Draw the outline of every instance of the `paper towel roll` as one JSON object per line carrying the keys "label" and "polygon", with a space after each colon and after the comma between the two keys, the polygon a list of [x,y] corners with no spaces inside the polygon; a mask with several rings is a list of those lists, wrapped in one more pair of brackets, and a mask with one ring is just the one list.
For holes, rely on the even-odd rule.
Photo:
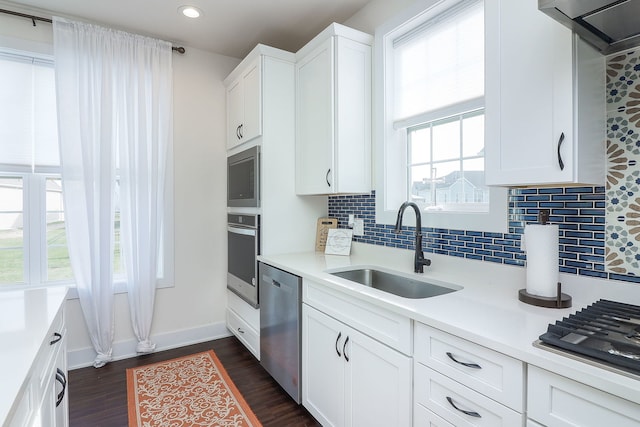
{"label": "paper towel roll", "polygon": [[559,277],[559,273],[558,260],[559,256],[558,225],[526,224],[524,232],[524,248],[527,257],[526,274],[526,290],[529,294],[546,297],[557,297],[557,284]]}

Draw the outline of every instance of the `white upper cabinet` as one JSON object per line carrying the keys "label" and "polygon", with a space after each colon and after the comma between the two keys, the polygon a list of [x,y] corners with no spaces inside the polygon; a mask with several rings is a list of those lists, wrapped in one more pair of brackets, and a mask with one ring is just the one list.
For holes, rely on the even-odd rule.
{"label": "white upper cabinet", "polygon": [[486,37],[486,134],[485,151],[487,184],[505,186],[567,184],[605,185],[605,58],[567,29],[537,9],[538,0],[485,0]]}
{"label": "white upper cabinet", "polygon": [[227,88],[227,148],[230,149],[236,146],[252,139],[262,134],[262,128],[261,73],[261,56],[256,56],[239,70],[237,75],[229,82],[225,81]]}
{"label": "white upper cabinet", "polygon": [[333,24],[296,53],[296,194],[303,195],[347,193],[365,193],[371,191],[371,50],[372,36],[337,24]]}

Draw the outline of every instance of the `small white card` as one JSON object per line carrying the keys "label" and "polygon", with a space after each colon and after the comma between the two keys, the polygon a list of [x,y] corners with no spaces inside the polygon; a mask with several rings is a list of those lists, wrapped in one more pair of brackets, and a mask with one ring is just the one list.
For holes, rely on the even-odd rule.
{"label": "small white card", "polygon": [[352,242],[353,230],[349,229],[329,229],[328,231],[326,245],[325,250],[325,254],[336,255],[344,255],[348,256],[350,254],[351,242]]}

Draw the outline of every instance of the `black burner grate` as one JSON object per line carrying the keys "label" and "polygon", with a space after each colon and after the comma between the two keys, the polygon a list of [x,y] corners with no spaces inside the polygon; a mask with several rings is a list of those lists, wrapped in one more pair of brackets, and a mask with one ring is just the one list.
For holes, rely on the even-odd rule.
{"label": "black burner grate", "polygon": [[546,333],[540,336],[540,340],[546,344],[572,352],[589,356],[606,362],[612,365],[628,369],[640,375],[640,306],[605,300],[600,300],[578,312],[549,325]]}

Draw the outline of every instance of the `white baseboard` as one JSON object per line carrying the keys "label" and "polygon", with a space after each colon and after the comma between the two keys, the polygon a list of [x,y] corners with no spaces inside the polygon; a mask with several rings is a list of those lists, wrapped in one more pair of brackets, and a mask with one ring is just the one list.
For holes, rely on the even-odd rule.
{"label": "white baseboard", "polygon": [[[226,327],[225,322],[219,322],[214,324],[151,336],[151,340],[156,344],[156,351],[161,351],[203,342],[217,339],[227,337],[232,335]],[[92,366],[96,353],[92,347],[73,350],[68,350],[67,354],[68,368],[69,370]],[[136,349],[137,342],[134,339],[130,340],[113,343],[113,360],[120,360],[137,356]]]}

